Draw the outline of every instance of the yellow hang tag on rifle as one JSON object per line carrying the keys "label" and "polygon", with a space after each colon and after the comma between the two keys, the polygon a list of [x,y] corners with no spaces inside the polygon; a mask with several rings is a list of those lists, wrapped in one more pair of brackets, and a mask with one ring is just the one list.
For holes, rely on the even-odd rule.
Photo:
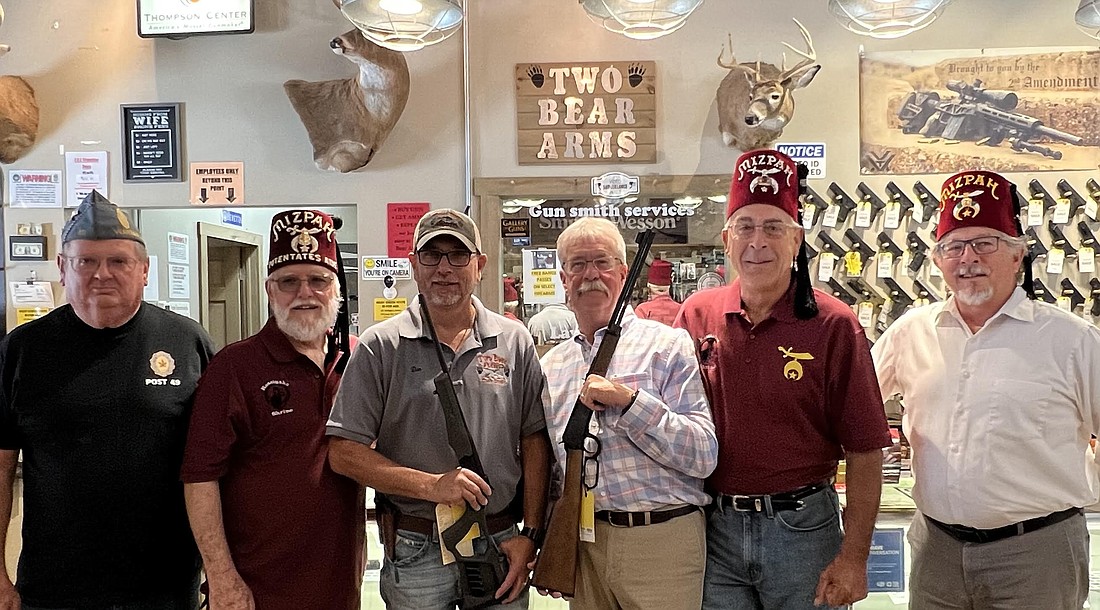
{"label": "yellow hang tag on rifle", "polygon": [[579,523],[579,540],[583,542],[595,543],[595,498],[594,493],[586,488],[583,492],[580,508],[581,509]]}
{"label": "yellow hang tag on rifle", "polygon": [[[464,514],[467,509],[465,505],[452,506],[447,504],[436,504],[436,519],[438,531],[440,535],[455,524]],[[456,546],[456,552],[465,557],[471,557],[474,553],[472,541],[480,536],[480,530],[479,525],[475,523]],[[441,542],[440,546],[443,566],[456,562],[456,557]]]}

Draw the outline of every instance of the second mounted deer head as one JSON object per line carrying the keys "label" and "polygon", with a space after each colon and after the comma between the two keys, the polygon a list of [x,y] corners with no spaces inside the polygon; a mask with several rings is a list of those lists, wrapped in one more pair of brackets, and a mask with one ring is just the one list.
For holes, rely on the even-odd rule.
{"label": "second mounted deer head", "polygon": [[794,113],[793,91],[809,84],[820,69],[810,34],[799,21],[795,20],[807,48],[804,52],[785,42],[781,43],[802,58],[796,65],[790,68],[786,68],[785,55],[780,67],[759,61],[747,63],[736,63],[731,35],[729,39],[729,60],[724,60],[725,48],[721,51],[717,59],[718,65],[729,71],[718,87],[716,95],[720,130],[724,143],[730,147],[745,151],[768,147],[777,140]]}

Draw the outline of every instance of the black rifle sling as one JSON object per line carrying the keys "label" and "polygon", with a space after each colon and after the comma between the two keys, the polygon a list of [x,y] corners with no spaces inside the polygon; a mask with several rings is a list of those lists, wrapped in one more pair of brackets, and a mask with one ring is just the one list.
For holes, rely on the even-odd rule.
{"label": "black rifle sling", "polygon": [[[461,609],[474,610],[499,603],[494,594],[507,575],[507,561],[488,530],[485,511],[466,508],[463,515],[439,536],[445,548],[454,555],[460,569]],[[474,442],[467,426],[450,374],[450,369],[437,336],[423,294],[418,297],[425,327],[435,348],[441,369],[433,380],[443,412],[447,431],[448,442],[457,457],[460,467],[470,470],[489,483],[487,475],[483,468]],[[476,523],[479,534],[472,542],[472,556],[462,555],[456,547]]]}

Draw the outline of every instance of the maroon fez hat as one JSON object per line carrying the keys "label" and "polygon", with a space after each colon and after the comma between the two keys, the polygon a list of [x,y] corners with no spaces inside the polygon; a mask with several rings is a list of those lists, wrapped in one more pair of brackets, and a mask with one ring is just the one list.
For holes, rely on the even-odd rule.
{"label": "maroon fez hat", "polygon": [[648,271],[647,280],[648,283],[656,286],[671,286],[672,268],[672,264],[662,259],[655,259],[651,264]]}
{"label": "maroon fez hat", "polygon": [[306,263],[323,266],[339,276],[340,271],[336,241],[336,230],[332,217],[323,212],[315,210],[290,210],[275,215],[272,219],[269,240],[268,274],[285,265]]}
{"label": "maroon fez hat", "polygon": [[774,150],[762,149],[744,153],[738,158],[732,177],[726,213],[727,219],[742,207],[754,204],[766,204],[780,208],[797,222],[800,207],[798,175],[796,165],[787,155]]}
{"label": "maroon fez hat", "polygon": [[937,240],[955,229],[967,227],[985,227],[1000,231],[1010,236],[1019,236],[1017,212],[1013,184],[998,174],[987,171],[966,171],[952,176],[944,182],[941,192],[938,225],[936,231]]}

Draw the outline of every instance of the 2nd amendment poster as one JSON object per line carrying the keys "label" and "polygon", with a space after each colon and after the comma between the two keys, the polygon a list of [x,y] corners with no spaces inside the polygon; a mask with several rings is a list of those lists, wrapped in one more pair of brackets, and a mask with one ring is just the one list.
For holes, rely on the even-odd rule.
{"label": "2nd amendment poster", "polygon": [[860,58],[861,174],[909,174],[952,173],[968,169],[982,169],[1005,173],[1096,169],[1100,154],[1100,50],[1083,48],[1038,48],[881,52],[867,53]]}

